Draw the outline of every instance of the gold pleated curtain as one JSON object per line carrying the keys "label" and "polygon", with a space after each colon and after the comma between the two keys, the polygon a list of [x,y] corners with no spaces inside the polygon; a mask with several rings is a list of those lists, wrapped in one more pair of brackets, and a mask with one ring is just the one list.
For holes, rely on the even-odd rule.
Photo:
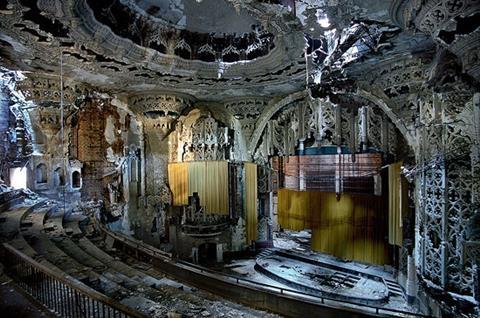
{"label": "gold pleated curtain", "polygon": [[341,194],[338,200],[336,194],[316,191],[298,191],[286,189],[280,189],[278,193],[278,208],[279,224],[286,229],[297,230],[312,229],[312,250],[328,253],[340,258],[378,264],[384,264],[389,263],[389,257],[388,248],[385,240],[386,234],[386,208],[382,197],[361,195]]}
{"label": "gold pleated curtain", "polygon": [[169,163],[168,166],[168,175],[169,185],[172,192],[173,205],[177,206],[189,204],[188,203],[189,188],[188,181],[188,163]]}
{"label": "gold pleated curtain", "polygon": [[224,161],[195,161],[197,162],[175,163],[169,163],[168,168],[169,182],[172,193],[174,205],[178,206],[188,204],[188,196],[192,195],[194,192],[198,192],[200,199],[200,204],[205,208],[207,213],[228,215],[229,211],[228,204],[228,162]]}
{"label": "gold pleated curtain", "polygon": [[252,241],[257,239],[257,174],[257,165],[252,163],[244,163],[245,171],[245,186],[244,190],[245,196],[245,200],[244,204],[246,213],[247,239],[248,244]]}
{"label": "gold pleated curtain", "polygon": [[311,221],[310,212],[310,194],[306,191],[291,191],[287,189],[278,189],[278,222],[283,228],[298,231],[311,228],[310,219]]}
{"label": "gold pleated curtain", "polygon": [[195,192],[197,192],[200,198],[200,205],[206,209],[209,213],[211,210],[207,207],[209,203],[206,199],[206,194],[207,190],[206,185],[208,184],[206,180],[206,162],[202,161],[196,162],[188,162],[188,191],[190,196]]}
{"label": "gold pleated curtain", "polygon": [[401,175],[401,170],[402,162],[392,164],[388,167],[389,183],[389,230],[388,234],[389,244],[393,245],[402,246],[403,241],[402,220],[402,215],[408,210],[408,185]]}
{"label": "gold pleated curtain", "polygon": [[211,190],[207,197],[211,203],[210,207],[211,211],[218,211],[222,214],[227,215],[229,214],[229,189],[228,166],[228,161],[207,161],[207,173],[206,178],[208,186],[206,187]]}

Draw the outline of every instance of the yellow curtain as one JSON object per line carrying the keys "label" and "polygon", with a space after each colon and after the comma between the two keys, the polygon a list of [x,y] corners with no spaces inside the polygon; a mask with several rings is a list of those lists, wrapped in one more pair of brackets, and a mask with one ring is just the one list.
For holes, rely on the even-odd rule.
{"label": "yellow curtain", "polygon": [[224,161],[206,161],[205,174],[205,182],[204,201],[208,213],[211,213],[227,215],[229,214],[228,203],[228,162]]}
{"label": "yellow curtain", "polygon": [[279,189],[278,192],[278,222],[283,228],[298,231],[310,228],[310,206],[311,204],[313,209],[316,209],[315,202],[310,202],[309,196],[309,192],[303,191],[290,191],[287,189]]}
{"label": "yellow curtain", "polygon": [[312,250],[325,252],[343,258],[350,259],[354,259],[353,250],[353,204],[351,196],[347,195],[342,195],[338,201],[337,200],[335,193],[328,193],[316,192],[310,191],[310,197],[316,200],[309,199],[317,203],[317,208],[311,211],[312,215]]}
{"label": "yellow curtain", "polygon": [[293,230],[312,229],[312,250],[324,252],[341,258],[379,264],[389,263],[388,248],[384,238],[386,234],[386,218],[384,202],[381,197],[343,194],[337,199],[336,193],[330,193],[314,191],[298,191],[286,189],[280,189],[278,193],[278,213],[280,225],[284,228]]}
{"label": "yellow curtain", "polygon": [[198,193],[200,200],[200,205],[208,210],[207,206],[208,202],[206,200],[206,162],[202,161],[198,161],[194,162],[188,162],[188,176],[189,196],[193,195],[194,191]]}
{"label": "yellow curtain", "polygon": [[388,167],[389,183],[389,216],[388,220],[389,228],[388,236],[389,244],[394,245],[402,246],[403,241],[402,224],[402,214],[404,209],[408,207],[408,199],[405,186],[402,187],[402,183],[401,170],[402,162],[392,164]]}
{"label": "yellow curtain", "polygon": [[229,211],[228,206],[228,162],[224,161],[195,161],[197,162],[175,163],[170,163],[168,166],[169,184],[173,195],[173,204],[177,206],[188,204],[188,196],[192,195],[194,192],[198,192],[200,199],[200,203],[205,209],[207,213],[228,215]]}
{"label": "yellow curtain", "polygon": [[245,163],[245,204],[247,232],[247,242],[249,243],[257,238],[257,165],[252,163]]}
{"label": "yellow curtain", "polygon": [[381,197],[375,196],[368,196],[356,195],[352,197],[354,210],[353,211],[353,252],[354,254],[352,259],[378,264],[386,264],[390,263],[388,244],[385,239],[387,232],[387,227],[386,200]]}
{"label": "yellow curtain", "polygon": [[170,163],[168,166],[168,173],[169,185],[172,192],[173,201],[173,205],[179,206],[188,204],[189,187],[188,176],[188,163]]}

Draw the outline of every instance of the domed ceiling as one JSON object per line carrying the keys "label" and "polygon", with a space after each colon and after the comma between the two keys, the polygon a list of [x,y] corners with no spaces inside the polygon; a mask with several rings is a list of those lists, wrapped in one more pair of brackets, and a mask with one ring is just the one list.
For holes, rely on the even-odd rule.
{"label": "domed ceiling", "polygon": [[204,33],[213,33],[218,34],[229,33],[244,34],[252,32],[252,27],[258,25],[258,21],[248,14],[245,9],[236,10],[232,5],[224,0],[155,0],[124,0],[120,2],[133,10],[154,20],[160,23],[168,24],[179,29],[185,29],[193,32]]}
{"label": "domed ceiling", "polygon": [[432,45],[427,36],[402,32],[391,18],[391,3],[403,1],[357,0],[338,1],[290,0],[263,1],[209,0],[0,0],[0,56],[3,65],[16,69],[55,76],[60,74],[61,63],[66,80],[88,84],[112,93],[125,94],[150,93],[172,91],[191,95],[200,100],[215,101],[244,96],[272,97],[283,96],[301,90],[313,83],[334,81],[343,85],[342,79],[348,74],[360,77],[379,61],[425,49]]}

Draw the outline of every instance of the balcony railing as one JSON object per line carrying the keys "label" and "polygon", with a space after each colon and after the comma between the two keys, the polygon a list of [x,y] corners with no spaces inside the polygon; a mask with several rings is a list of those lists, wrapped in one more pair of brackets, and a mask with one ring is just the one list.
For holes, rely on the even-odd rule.
{"label": "balcony railing", "polygon": [[53,312],[61,317],[116,318],[132,317],[137,318],[146,318],[147,316],[126,306],[121,304],[110,298],[92,289],[66,274],[62,273],[58,273],[17,250],[9,244],[4,243],[1,250],[2,258],[2,263],[6,266],[5,271],[14,281],[19,286],[26,292]]}

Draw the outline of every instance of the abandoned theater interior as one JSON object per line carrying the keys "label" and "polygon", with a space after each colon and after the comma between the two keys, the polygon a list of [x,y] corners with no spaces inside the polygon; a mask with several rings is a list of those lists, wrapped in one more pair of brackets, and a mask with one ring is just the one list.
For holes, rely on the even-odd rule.
{"label": "abandoned theater interior", "polygon": [[480,317],[480,0],[0,0],[0,316],[10,317]]}

